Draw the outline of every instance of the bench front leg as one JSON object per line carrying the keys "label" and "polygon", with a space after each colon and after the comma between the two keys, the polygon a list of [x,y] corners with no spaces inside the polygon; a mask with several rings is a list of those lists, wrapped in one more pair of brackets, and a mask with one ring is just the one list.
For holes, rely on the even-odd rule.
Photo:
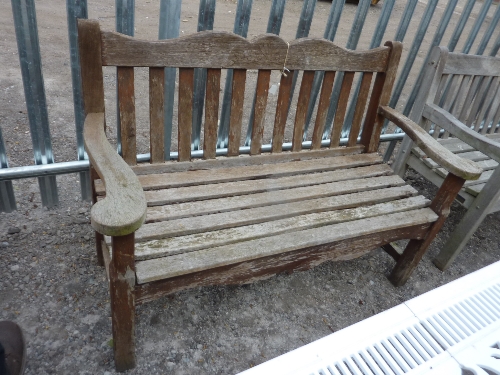
{"label": "bench front leg", "polygon": [[456,176],[449,172],[448,174],[429,207],[438,215],[438,220],[431,226],[423,239],[416,239],[410,240],[403,253],[400,257],[390,275],[389,280],[396,286],[404,285],[422,258],[431,243],[443,225],[450,212],[450,208],[456,196],[462,187],[465,181],[463,178]]}
{"label": "bench front leg", "polygon": [[134,233],[122,236],[112,236],[112,260],[110,266],[110,285],[112,324],[115,366],[117,371],[121,372],[135,367],[135,298],[134,289],[136,280],[135,275],[134,244]]}

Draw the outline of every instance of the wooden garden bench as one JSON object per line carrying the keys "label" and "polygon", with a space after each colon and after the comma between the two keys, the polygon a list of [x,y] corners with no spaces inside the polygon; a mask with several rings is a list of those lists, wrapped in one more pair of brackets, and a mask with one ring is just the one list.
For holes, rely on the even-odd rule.
{"label": "wooden garden bench", "polygon": [[[445,244],[434,262],[438,268],[445,270],[461,251],[487,214],[500,211],[500,169],[497,165],[500,161],[500,84],[500,58],[451,53],[444,47],[435,47],[428,66],[427,73],[423,80],[414,106],[410,118],[421,125],[426,131],[430,131],[442,146],[465,160],[473,160],[485,171],[478,179],[466,182],[455,199],[468,210]],[[427,156],[420,148],[415,146],[410,138],[405,138],[393,165],[395,172],[403,177],[407,164],[437,186],[441,186],[447,175],[446,171],[437,160]]]}
{"label": "wooden garden bench", "polygon": [[[166,41],[143,41],[112,32],[102,32],[97,21],[79,20],[78,29],[86,119],[84,137],[90,161],[94,203],[90,220],[95,231],[98,261],[106,266],[110,282],[115,364],[119,371],[134,367],[134,305],[185,289],[207,285],[249,283],[284,271],[308,269],[325,261],[351,259],[382,246],[398,261],[389,279],[397,286],[405,282],[445,220],[451,203],[466,179],[476,179],[482,171],[473,162],[460,159],[445,149],[419,127],[387,107],[402,48],[401,43],[389,42],[383,47],[363,52],[345,50],[323,39],[302,39],[287,43],[275,35],[263,35],[251,41],[226,32],[205,32]],[[384,116],[396,122],[425,150],[451,172],[434,200],[430,202],[392,172],[376,152]],[[134,67],[149,67],[150,99],[150,164],[136,164]],[[179,68],[178,107],[178,159],[164,162],[163,99],[164,67]],[[117,87],[121,125],[122,158],[109,143],[105,134],[103,66],[117,66]],[[192,160],[191,143],[194,68],[207,68],[206,100],[203,143],[203,160]],[[216,157],[216,147],[221,69],[234,69],[227,156]],[[246,70],[258,70],[250,155],[240,155],[241,133]],[[261,154],[271,70],[287,71],[288,75],[282,73],[274,118],[271,153]],[[325,71],[310,148],[302,150],[305,119],[315,71]],[[364,72],[350,136],[345,147],[339,144],[352,82],[356,72]],[[321,147],[326,115],[337,71],[342,72],[342,86],[328,147]],[[291,150],[284,152],[285,130],[294,72],[303,71],[292,132]],[[388,243],[402,239],[411,239],[401,256]]]}

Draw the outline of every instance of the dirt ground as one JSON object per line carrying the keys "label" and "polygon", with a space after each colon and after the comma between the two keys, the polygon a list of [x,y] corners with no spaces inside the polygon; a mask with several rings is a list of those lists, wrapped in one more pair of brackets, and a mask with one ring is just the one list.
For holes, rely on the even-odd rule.
{"label": "dirt ground", "polygon": [[[329,334],[494,262],[500,260],[500,213],[489,215],[452,266],[443,274],[430,263],[464,213],[464,209],[454,203],[450,217],[409,282],[404,287],[394,288],[385,278],[395,262],[380,249],[353,261],[324,264],[310,271],[279,276],[247,286],[205,287],[179,293],[138,307],[136,339],[137,367],[129,374],[230,374],[239,372]],[[111,327],[108,290],[104,270],[97,265],[89,217],[90,205],[80,200],[78,174],[57,176],[60,204],[53,209],[42,208],[36,179],[14,181],[18,212],[0,215],[0,318],[17,321],[24,330],[28,344],[27,374],[113,374],[114,367],[110,343]],[[76,150],[66,14],[64,3],[47,0],[38,0],[36,4],[43,66],[54,154],[57,162],[75,160]],[[0,2],[0,122],[11,166],[31,165],[33,157],[10,2]],[[158,30],[158,2],[145,0],[136,0],[136,36],[155,40]],[[265,32],[271,0],[254,0],[249,38]],[[114,1],[89,1],[89,18],[98,18],[104,28],[114,29]],[[294,38],[302,5],[301,0],[288,0],[281,34],[287,41]],[[231,31],[233,27],[236,1],[217,1],[215,29]],[[196,31],[198,0],[184,0],[182,10],[181,35]],[[322,37],[331,2],[318,1],[310,35]],[[371,9],[358,48],[368,47],[383,1]],[[106,76],[109,135],[114,135],[114,76],[112,71]],[[346,43],[356,6],[347,3],[336,41],[342,46]],[[417,56],[417,63],[421,63],[446,3],[440,0],[427,37]],[[433,197],[436,189],[410,170],[407,176],[410,183],[426,196]],[[397,2],[384,40],[392,39],[406,2]],[[426,3],[420,1],[408,34],[413,36]],[[403,103],[416,78],[413,71],[403,94]],[[143,141],[139,143],[139,152],[147,152],[146,131],[142,130]],[[444,40],[447,41],[460,15],[455,14]],[[147,108],[140,100],[142,89],[139,82],[136,93],[139,108]],[[479,12],[479,3],[472,13],[472,20]],[[405,55],[412,39],[405,41]],[[138,110],[138,119],[146,113]]]}

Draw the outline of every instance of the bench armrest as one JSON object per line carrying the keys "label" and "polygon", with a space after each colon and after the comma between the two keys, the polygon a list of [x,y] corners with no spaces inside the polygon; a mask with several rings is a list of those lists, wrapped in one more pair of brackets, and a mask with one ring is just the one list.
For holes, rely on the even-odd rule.
{"label": "bench armrest", "polygon": [[91,224],[96,231],[102,234],[112,236],[121,236],[129,234],[137,230],[145,220],[147,207],[145,195],[138,179],[134,172],[116,152],[107,140],[104,130],[104,113],[89,113],[85,119],[84,130],[84,140],[89,159],[106,186],[106,197],[94,204],[91,210]]}
{"label": "bench armrest", "polygon": [[463,159],[455,155],[445,148],[417,124],[395,110],[387,106],[379,106],[379,113],[399,127],[414,141],[417,146],[421,148],[424,153],[451,173],[466,180],[475,180],[480,177],[482,170],[477,164],[469,160]]}
{"label": "bench armrest", "polygon": [[424,108],[423,115],[431,121],[471,146],[485,154],[496,161],[500,163],[500,144],[473,130],[468,127],[447,111],[440,107],[434,104],[428,103]]}

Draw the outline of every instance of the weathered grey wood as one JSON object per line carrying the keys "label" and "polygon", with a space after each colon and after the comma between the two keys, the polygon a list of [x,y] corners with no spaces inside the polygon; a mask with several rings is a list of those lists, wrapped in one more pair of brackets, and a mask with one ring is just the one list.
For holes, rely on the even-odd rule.
{"label": "weathered grey wood", "polygon": [[262,140],[264,129],[265,116],[267,104],[269,85],[270,84],[271,70],[259,70],[258,74],[256,92],[256,97],[253,117],[250,155],[257,155],[261,153]]}
{"label": "weathered grey wood", "polygon": [[[492,94],[492,100],[488,114],[485,119],[483,127],[481,130],[481,134],[487,134],[490,130],[495,128],[498,123],[492,122],[497,112],[500,112],[500,80],[498,80],[498,77],[494,77],[497,79],[497,87],[496,91]],[[490,124],[491,124],[491,128],[488,128]]]}
{"label": "weathered grey wood", "polygon": [[191,157],[191,143],[192,121],[193,92],[194,78],[194,69],[182,68],[179,71],[179,88],[178,111],[178,161],[189,161]]}
{"label": "weathered grey wood", "polygon": [[296,152],[302,150],[302,145],[305,122],[307,115],[311,93],[315,72],[313,71],[304,71],[300,90],[297,105],[294,126],[292,142],[292,151]]}
{"label": "weathered grey wood", "polygon": [[143,190],[137,177],[109,143],[104,132],[104,113],[89,113],[86,118],[84,128],[84,140],[89,159],[106,186],[106,197],[92,206],[91,215],[91,223],[93,228],[101,234],[116,236],[122,236],[133,232],[143,224],[146,214],[146,202]]}
{"label": "weathered grey wood", "polygon": [[479,113],[484,105],[484,101],[487,99],[487,92],[489,87],[491,83],[491,77],[483,77],[477,93],[472,104],[468,117],[465,121],[465,125],[477,131],[479,127],[479,123],[476,121]]}
{"label": "weathered grey wood", "polygon": [[246,71],[241,69],[235,69],[233,73],[231,103],[228,144],[228,156],[236,156],[239,154],[239,150],[241,135],[241,129],[243,114],[243,106],[245,89]]}
{"label": "weathered grey wood", "polygon": [[290,72],[282,74],[280,82],[280,86],[276,108],[274,124],[273,130],[272,151],[274,153],[281,153],[284,136],[284,132],[289,109],[290,98],[291,94],[291,89],[293,80],[294,72],[290,70]]}
{"label": "weathered grey wood", "polygon": [[445,74],[479,75],[482,76],[500,76],[500,67],[497,58],[493,57],[476,55],[468,55],[457,53],[450,53],[444,71]]}
{"label": "weathered grey wood", "polygon": [[[203,185],[197,185],[156,190],[149,190],[145,192],[146,200],[154,202],[161,202],[165,204],[179,203],[183,202],[217,198],[291,188],[294,187],[309,186],[343,180],[392,174],[390,167],[384,164],[376,164],[363,167],[345,169],[341,169],[333,171],[312,173],[301,173],[287,177],[255,179],[211,184],[209,186]],[[145,221],[153,221],[158,219],[155,217],[151,217],[151,211]]]}
{"label": "weathered grey wood", "polygon": [[398,126],[402,128],[405,132],[415,143],[419,147],[429,156],[452,173],[465,179],[472,180],[477,179],[481,175],[482,171],[475,163],[466,159],[462,159],[449,151],[435,140],[419,126],[404,116],[400,114],[391,108],[386,106],[381,106],[379,112]]}
{"label": "weathered grey wood", "polygon": [[314,130],[313,129],[312,144],[312,149],[315,150],[320,149],[325,125],[331,96],[336,72],[334,71],[327,71],[324,75],[318,107]]}
{"label": "weathered grey wood", "polygon": [[472,205],[473,209],[469,209],[443,247],[438,256],[434,260],[434,264],[440,269],[445,271],[463,249],[470,238],[482,222],[487,214],[491,212],[493,207],[500,201],[500,168],[497,168],[495,172],[484,186],[480,193],[474,201]]}
{"label": "weathered grey wood", "polygon": [[377,232],[429,224],[437,220],[437,216],[429,207],[412,211],[411,216],[407,212],[384,215],[373,218],[362,219],[354,221],[289,233],[248,241],[241,243],[222,246],[211,249],[197,251],[195,258],[188,254],[180,254],[158,259],[136,262],[136,277],[139,284],[219,267],[237,263],[280,254],[306,248],[377,233]]}
{"label": "weathered grey wood", "polygon": [[[154,212],[158,216],[167,216],[171,219],[218,212],[223,212],[238,209],[243,209],[288,202],[294,202],[306,199],[310,199],[367,190],[371,190],[393,186],[399,186],[404,185],[404,181],[398,176],[381,176],[377,177],[365,178],[356,180],[356,185],[349,181],[341,181],[324,184],[288,189],[285,192],[281,191],[273,191],[240,196],[181,203],[173,205],[159,206],[154,208],[150,208],[150,212]],[[149,202],[150,205],[154,203]]]}
{"label": "weathered grey wood", "polygon": [[[244,180],[251,180],[259,178],[271,178],[282,177],[300,174],[319,172],[377,164],[381,164],[381,159],[379,155],[373,154],[356,154],[331,158],[310,159],[294,161],[287,161],[280,163],[256,165],[246,165],[212,170],[208,168],[194,170],[186,172],[176,172],[165,174],[158,173],[138,176],[139,180],[145,190],[159,189],[188,186]],[[104,193],[104,189],[103,185],[96,182],[96,189],[99,194]],[[256,158],[259,156],[253,156],[250,158]]]}
{"label": "weathered grey wood", "polygon": [[216,268],[212,270],[197,272],[186,275],[136,286],[136,303],[142,303],[153,300],[165,295],[187,289],[209,285],[225,285],[244,284],[265,279],[285,271],[301,271],[310,269],[326,261],[335,261],[352,259],[366,254],[372,250],[380,247],[389,242],[410,238],[420,238],[428,231],[429,223],[395,230],[382,230],[376,233],[327,244],[307,248],[267,257]]}
{"label": "weathered grey wood", "polygon": [[[479,151],[469,151],[467,152],[459,153],[458,156],[465,159],[471,160],[475,162],[481,162],[479,161],[489,160],[488,156]],[[424,152],[417,147],[412,149],[412,153],[416,155],[421,158],[424,163],[432,169],[439,168],[438,164],[430,158],[428,158]],[[449,145],[442,145],[446,148],[451,151]],[[480,165],[483,169],[485,167]]]}
{"label": "weathered grey wood", "polygon": [[460,112],[457,118],[462,122],[465,122],[472,106],[473,101],[475,97],[479,87],[483,79],[483,76],[474,76],[468,91]]}
{"label": "weathered grey wood", "polygon": [[220,31],[205,31],[179,38],[167,40],[151,41],[142,40],[113,32],[102,32],[102,47],[103,65],[124,66],[188,67],[238,69],[264,69],[281,70],[286,59],[286,67],[291,70],[299,69],[304,70],[379,71],[385,71],[389,48],[381,47],[366,51],[353,51],[342,48],[327,40],[305,38],[292,41],[288,44],[279,36],[272,34],[265,34],[257,37],[250,41],[242,37],[231,33]]}
{"label": "weathered grey wood", "polygon": [[205,120],[204,129],[204,138],[203,155],[204,159],[215,159],[216,155],[217,131],[219,111],[219,103],[220,85],[221,69],[207,69],[206,92]]}
{"label": "weathered grey wood", "polygon": [[[489,89],[485,96],[483,105],[476,119],[477,126],[477,131],[481,133],[481,134],[485,134],[488,127],[488,123],[486,123],[481,127],[482,122],[486,119],[487,112],[490,112],[490,106],[495,100],[497,98],[500,81],[499,82],[499,77],[494,77],[491,82]],[[491,110],[491,112],[495,111],[496,107],[495,108]]]}
{"label": "weathered grey wood", "polygon": [[136,130],[135,107],[134,84],[134,70],[130,67],[117,67],[117,82],[119,110],[121,138],[121,147],[123,159],[130,165],[136,165]]}
{"label": "weathered grey wood", "polygon": [[354,77],[354,72],[348,72],[344,74],[344,75],[341,87],[333,124],[330,139],[330,147],[335,147],[339,145],[340,141],[340,137],[344,121],[347,106],[351,88]]}
{"label": "weathered grey wood", "polygon": [[164,68],[149,68],[149,87],[150,119],[150,163],[160,163],[165,160],[164,143]]}
{"label": "weathered grey wood", "polygon": [[427,104],[424,110],[424,115],[433,121],[438,123],[452,134],[459,138],[477,150],[479,150],[498,162],[500,162],[500,144],[468,128],[449,113],[432,104]]}
{"label": "weathered grey wood", "polygon": [[[464,187],[465,187],[486,182],[490,178],[493,173],[493,170],[489,169],[491,170],[484,171],[481,175],[477,180],[471,180],[467,181],[464,183]],[[447,171],[441,168],[439,168],[434,171],[438,174],[438,175],[444,178],[448,175]],[[491,162],[497,163],[496,162],[491,160]]]}
{"label": "weathered grey wood", "polygon": [[[141,242],[165,237],[178,236],[227,228],[236,226],[247,225],[317,212],[321,212],[356,206],[365,202],[380,202],[398,198],[402,198],[415,195],[417,193],[412,187],[396,186],[387,188],[375,189],[371,192],[373,197],[365,191],[348,191],[347,194],[340,193],[318,198],[311,198],[307,197],[303,200],[296,201],[291,204],[287,202],[271,205],[248,208],[243,211],[237,209],[221,212],[213,211],[209,215],[197,216],[189,216],[177,219],[169,217],[167,222],[155,222],[144,225],[137,232],[137,241]],[[165,216],[158,219],[165,220]],[[354,200],[359,199],[359,203]]]}
{"label": "weathered grey wood", "polygon": [[[96,203],[98,198],[97,193],[94,182],[100,177],[94,167],[90,164],[89,168],[90,174],[89,172],[91,190],[91,194],[92,204]],[[96,254],[98,263],[101,267],[105,265],[103,254],[103,250],[101,244],[103,240],[103,235],[96,231],[94,231],[95,235],[96,247]]]}
{"label": "weathered grey wood", "polygon": [[[377,190],[373,196],[368,192],[351,194],[349,200],[336,207],[334,211],[319,212],[264,222],[242,226],[234,226],[216,230],[213,225],[208,234],[208,227],[202,232],[193,233],[174,237],[167,237],[157,240],[152,240],[136,243],[135,254],[137,260],[151,259],[224,245],[284,233],[332,224],[364,217],[372,217],[383,214],[406,211],[426,207],[429,202],[422,196],[401,199],[412,193],[408,187],[398,187],[381,190]],[[338,211],[337,210],[353,205],[364,205],[360,207]],[[385,203],[375,203],[396,198],[398,199]],[[207,223],[207,220],[195,220],[195,222]],[[213,219],[215,215],[211,215],[206,219]],[[374,205],[367,205],[367,201]],[[187,222],[192,224],[192,219]]]}
{"label": "weathered grey wood", "polygon": [[352,146],[356,144],[358,136],[360,132],[362,119],[365,112],[366,103],[367,101],[370,89],[373,73],[364,73],[360,86],[359,94],[358,96],[351,127],[349,135],[348,146]]}

